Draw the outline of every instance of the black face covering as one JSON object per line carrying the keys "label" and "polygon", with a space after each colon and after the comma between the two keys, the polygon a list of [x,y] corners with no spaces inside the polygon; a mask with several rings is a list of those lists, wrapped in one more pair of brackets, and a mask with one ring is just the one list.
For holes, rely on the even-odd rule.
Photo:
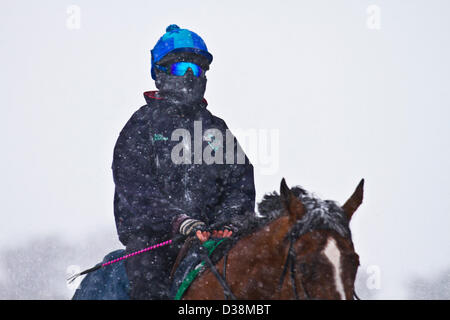
{"label": "black face covering", "polygon": [[207,80],[204,74],[198,77],[194,77],[192,70],[188,69],[184,76],[176,76],[165,73],[158,70],[156,73],[156,81],[155,83],[161,95],[177,103],[188,104],[198,103],[203,99],[206,88],[206,84]]}

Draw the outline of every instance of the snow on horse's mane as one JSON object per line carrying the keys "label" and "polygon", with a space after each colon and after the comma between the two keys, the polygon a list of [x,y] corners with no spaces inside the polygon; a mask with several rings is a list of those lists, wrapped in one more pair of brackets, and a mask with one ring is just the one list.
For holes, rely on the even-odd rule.
{"label": "snow on horse's mane", "polygon": [[[327,200],[323,200],[311,193],[298,186],[290,188],[294,195],[300,199],[306,211],[305,215],[298,221],[293,230],[294,235],[297,237],[314,230],[332,230],[344,237],[351,238],[351,233],[349,227],[349,221],[346,215],[339,205],[335,201]],[[282,216],[285,211],[278,193],[275,191],[264,196],[262,201],[258,203],[258,215],[253,212],[249,212],[244,216],[237,217],[232,223],[240,230],[239,234],[246,235],[252,233]]]}

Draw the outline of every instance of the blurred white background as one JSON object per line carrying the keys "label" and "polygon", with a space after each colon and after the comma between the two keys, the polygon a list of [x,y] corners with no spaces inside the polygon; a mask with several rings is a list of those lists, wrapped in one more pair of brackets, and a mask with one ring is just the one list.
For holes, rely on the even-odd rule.
{"label": "blurred white background", "polygon": [[0,82],[1,104],[0,125],[1,147],[0,298],[69,298],[73,292],[64,283],[66,267],[73,264],[86,268],[96,264],[110,249],[122,247],[116,238],[113,211],[112,151],[120,131],[133,112],[145,103],[142,93],[155,88],[150,75],[150,51],[170,23],[199,33],[215,58],[208,75],[207,98],[210,111],[225,120],[232,129],[279,129],[279,146],[275,153],[280,165],[275,173],[268,176],[254,160],[258,202],[266,191],[278,190],[281,178],[285,177],[289,185],[300,185],[324,198],[345,202],[361,178],[366,179],[364,203],[354,216],[351,226],[356,249],[361,258],[358,287],[361,298],[401,299],[406,298],[450,298],[450,142],[450,26],[448,1],[353,0],[265,1],[80,1],[2,1],[0,5]]}

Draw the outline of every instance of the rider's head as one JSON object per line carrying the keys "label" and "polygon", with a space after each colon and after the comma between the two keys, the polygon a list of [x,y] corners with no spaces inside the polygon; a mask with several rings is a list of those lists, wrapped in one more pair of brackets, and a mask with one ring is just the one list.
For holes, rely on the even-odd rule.
{"label": "rider's head", "polygon": [[206,87],[206,73],[213,58],[202,39],[195,33],[186,29],[181,29],[176,25],[170,25],[166,30],[166,32],[159,40],[151,52],[152,54],[152,66],[151,73],[157,87],[162,95],[173,98],[177,101],[187,103],[197,102],[202,100]]}

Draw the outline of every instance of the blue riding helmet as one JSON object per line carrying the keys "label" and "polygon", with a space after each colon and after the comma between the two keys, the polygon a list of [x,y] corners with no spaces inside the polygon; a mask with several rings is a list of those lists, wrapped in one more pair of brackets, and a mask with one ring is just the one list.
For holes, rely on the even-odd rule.
{"label": "blue riding helmet", "polygon": [[152,59],[151,62],[151,74],[153,79],[156,80],[156,76],[154,66],[169,53],[182,52],[192,52],[203,56],[207,59],[208,63],[212,63],[213,57],[209,52],[202,38],[192,31],[185,29],[180,29],[177,25],[173,24],[167,27],[166,32],[159,40],[151,52]]}

